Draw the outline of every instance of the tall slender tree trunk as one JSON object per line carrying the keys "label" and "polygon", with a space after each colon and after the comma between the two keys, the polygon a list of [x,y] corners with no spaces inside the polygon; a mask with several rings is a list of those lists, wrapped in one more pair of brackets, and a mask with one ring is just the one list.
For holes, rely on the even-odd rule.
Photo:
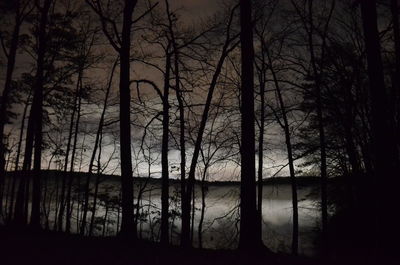
{"label": "tall slender tree trunk", "polygon": [[92,212],[90,220],[89,231],[88,235],[91,236],[93,235],[93,231],[94,227],[95,219],[97,208],[97,200],[99,188],[100,180],[100,170],[98,170],[98,172],[96,176],[95,187],[94,193],[93,195],[93,199]]}
{"label": "tall slender tree trunk", "polygon": [[41,171],[42,139],[43,108],[43,96],[44,74],[44,67],[45,53],[47,48],[46,41],[46,29],[48,22],[48,13],[53,0],[46,0],[41,10],[41,15],[39,28],[39,32],[37,66],[37,71],[36,75],[34,96],[32,106],[32,110],[34,111],[35,123],[35,133],[34,137],[35,139],[34,150],[35,148],[34,157],[33,180],[32,203],[31,222],[31,226],[36,229],[40,229],[40,211],[41,189]]}
{"label": "tall slender tree trunk", "polygon": [[105,212],[102,231],[102,236],[105,237],[107,228],[107,221],[109,208],[106,201],[105,204]]}
{"label": "tall slender tree trunk", "polygon": [[[394,111],[393,109],[395,127],[397,136],[400,136],[400,103],[399,105],[400,99],[400,37],[399,14],[399,0],[391,0],[391,9],[393,24],[393,31],[395,51],[395,68],[393,82],[393,87]],[[397,137],[397,147],[400,148],[400,137]]]}
{"label": "tall slender tree trunk", "polygon": [[[190,245],[190,205],[188,205],[187,194],[188,193],[186,185],[186,158],[185,135],[185,118],[183,98],[182,92],[180,90],[179,79],[179,68],[177,59],[175,57],[175,63],[176,89],[176,96],[178,100],[179,110],[180,134],[180,170],[181,192],[182,219],[181,234],[181,246],[186,247]],[[174,54],[177,56],[177,53]]]}
{"label": "tall slender tree trunk", "polygon": [[[118,64],[119,56],[114,63],[111,72],[107,87],[103,105],[103,109],[101,114],[94,144],[94,148],[92,154],[89,164],[88,177],[86,185],[88,192],[90,183],[90,176],[92,175],[95,158],[98,149],[99,149],[98,154],[98,171],[96,177],[95,189],[94,198],[93,209],[89,229],[89,235],[92,235],[93,228],[97,201],[98,188],[100,179],[100,174],[101,174],[100,170],[101,148],[102,137],[104,122],[109,96],[116,67]],[[84,208],[87,213],[88,205],[88,195],[85,199],[85,206]],[[86,224],[86,215],[84,215],[84,221]]]}
{"label": "tall slender tree trunk", "polygon": [[[77,233],[78,231],[80,232],[81,214],[81,200],[80,202],[81,196],[80,197],[81,187],[80,189],[81,182],[81,178],[79,174],[78,174],[76,183],[77,187],[77,191],[76,194],[77,198],[76,217],[76,229]],[[68,219],[67,220],[66,231],[68,234],[70,230],[70,223],[68,223]]]}
{"label": "tall slender tree trunk", "polygon": [[31,167],[32,154],[33,148],[33,125],[34,127],[33,120],[32,111],[31,109],[28,121],[27,132],[26,137],[24,155],[24,159],[18,187],[16,200],[14,212],[14,220],[16,225],[25,225],[27,222],[27,213],[25,210],[25,205],[27,202],[27,193],[29,193],[29,176],[28,172]]}
{"label": "tall slender tree trunk", "polygon": [[252,15],[251,1],[240,0],[240,24],[241,30],[240,34],[241,48],[241,104],[241,165],[240,212],[241,216],[240,221],[240,230],[239,249],[254,249],[258,247],[262,244],[260,226],[258,223],[259,220],[257,212],[255,173],[255,136],[254,93],[254,68],[253,70],[254,57]]}
{"label": "tall slender tree trunk", "polygon": [[118,196],[117,212],[117,219],[116,230],[116,234],[118,235],[120,231],[120,220],[121,204],[121,191]]}
{"label": "tall slender tree trunk", "polygon": [[94,227],[94,223],[96,215],[97,208],[97,204],[99,188],[101,174],[102,172],[101,168],[101,164],[102,144],[103,136],[102,125],[99,134],[100,134],[100,138],[98,144],[98,149],[99,149],[97,161],[97,172],[95,185],[95,189],[93,197],[93,206],[90,224],[89,229],[89,236],[92,236],[93,231]]}
{"label": "tall slender tree trunk", "polygon": [[344,126],[346,150],[348,154],[349,160],[351,167],[351,173],[349,177],[348,184],[348,190],[347,195],[349,203],[350,210],[354,210],[354,208],[357,198],[357,194],[355,193],[355,189],[357,182],[361,181],[361,170],[358,153],[356,146],[354,142],[354,132],[353,134],[354,125],[353,110],[354,106],[353,97],[351,93],[351,84],[343,84],[344,101],[345,109],[343,126]]}
{"label": "tall slender tree trunk", "polygon": [[276,77],[274,78],[276,85],[276,89],[284,123],[285,143],[286,143],[288,160],[289,164],[289,170],[291,183],[292,199],[293,216],[292,237],[292,254],[297,255],[298,253],[298,233],[299,228],[298,217],[298,206],[297,185],[294,167],[294,162],[293,155],[289,125],[286,114],[286,109],[284,104],[282,95]]}
{"label": "tall slender tree trunk", "polygon": [[120,59],[120,82],[119,86],[120,98],[120,146],[121,168],[121,172],[122,206],[121,235],[130,238],[136,239],[137,236],[136,225],[134,221],[133,202],[133,198],[134,194],[133,189],[132,164],[131,149],[130,107],[130,102],[131,98],[130,93],[130,53],[131,37],[132,15],[137,2],[137,0],[125,0],[125,3],[123,13],[123,21],[121,39],[121,46],[119,51]]}
{"label": "tall slender tree trunk", "polygon": [[[308,13],[310,26],[308,32],[308,40],[311,62],[315,85],[316,108],[318,124],[320,151],[320,163],[321,185],[320,183],[321,191],[321,212],[322,234],[323,251],[327,252],[328,238],[328,223],[327,178],[327,169],[326,146],[326,141],[323,116],[322,95],[321,93],[322,87],[321,79],[323,67],[321,65],[319,72],[318,70],[314,46],[313,33],[314,29],[313,14],[313,1],[308,1]],[[335,5],[335,0],[333,0],[331,6],[330,12],[326,23],[322,38],[321,59],[324,60],[326,41],[326,34],[328,27]]]}
{"label": "tall slender tree trunk", "polygon": [[266,50],[269,64],[276,90],[276,93],[281,111],[283,122],[281,125],[285,135],[285,141],[287,150],[287,154],[289,166],[290,179],[291,183],[292,203],[293,218],[292,223],[292,243],[291,248],[293,256],[298,254],[299,229],[298,206],[297,184],[294,167],[294,163],[292,146],[291,141],[290,127],[289,122],[287,116],[287,110],[285,106],[282,94],[277,76],[272,64],[272,60],[268,50]]}
{"label": "tall slender tree trunk", "polygon": [[195,185],[193,185],[192,194],[191,199],[192,197],[191,206],[191,221],[190,238],[190,245],[193,246],[194,236],[194,228],[195,212],[196,208],[195,193]]}
{"label": "tall slender tree trunk", "polygon": [[372,123],[371,124],[372,136],[371,140],[373,153],[372,157],[374,169],[373,179],[369,183],[367,193],[377,192],[376,200],[372,200],[368,202],[373,207],[374,218],[376,222],[374,225],[373,237],[376,241],[377,250],[389,254],[395,253],[396,249],[391,239],[400,237],[399,225],[399,218],[393,210],[397,205],[397,187],[396,180],[399,173],[398,152],[393,128],[391,128],[391,114],[387,106],[388,101],[384,78],[377,21],[376,0],[367,0],[365,1],[360,1],[363,27],[368,68]]}
{"label": "tall slender tree trunk", "polygon": [[167,10],[168,19],[169,23],[169,32],[171,36],[171,40],[172,44],[174,59],[174,69],[175,87],[176,97],[178,101],[179,117],[180,134],[179,138],[180,152],[180,181],[181,191],[180,189],[181,197],[182,225],[181,228],[181,246],[189,246],[190,242],[190,203],[189,206],[187,201],[186,180],[186,158],[185,135],[185,114],[183,98],[183,93],[180,88],[179,60],[179,53],[178,46],[176,42],[173,27],[173,19],[170,12],[169,7],[169,1],[167,0],[165,2]]}
{"label": "tall slender tree trunk", "polygon": [[[316,81],[316,104],[317,108],[318,130],[319,134],[320,154],[320,158],[321,162],[320,166],[321,182],[320,186],[321,188],[321,213],[322,217],[321,219],[322,227],[322,231],[323,249],[326,250],[327,248],[327,244],[328,240],[327,236],[328,226],[327,191],[327,173],[326,150],[326,146],[325,133],[323,121],[322,105],[321,98],[321,87],[318,81]],[[314,70],[315,79],[319,81],[319,74]],[[315,62],[312,64],[315,65]]]}
{"label": "tall slender tree trunk", "polygon": [[[8,105],[14,68],[15,66],[16,54],[18,46],[20,28],[21,24],[20,13],[20,1],[18,0],[16,2],[16,8],[15,23],[12,35],[11,43],[7,58],[7,66],[5,82],[3,92],[1,97],[0,114],[0,177],[0,189],[1,189],[5,179],[5,152],[6,148],[4,142],[5,135],[4,134],[4,128],[7,121],[7,105]],[[3,208],[3,196],[0,196],[0,215],[2,214]]]}
{"label": "tall slender tree trunk", "polygon": [[[265,70],[266,72],[264,59],[264,52],[262,55],[263,59],[262,63],[261,72],[259,75],[260,95],[260,99],[261,103],[260,108],[260,128],[259,135],[258,158],[258,169],[257,204],[257,209],[259,220],[260,230],[262,234],[263,215],[262,211],[263,203],[263,165],[264,143],[265,121]],[[262,47],[264,44],[262,41]]]}
{"label": "tall slender tree trunk", "polygon": [[34,204],[32,200],[32,215],[31,222],[33,226],[37,226],[40,207],[40,174],[41,146],[41,123],[43,122],[38,120],[42,117],[43,77],[43,69],[44,55],[46,48],[45,42],[46,34],[47,15],[51,4],[51,0],[46,0],[44,7],[41,11],[41,16],[39,26],[38,53],[37,62],[37,70],[32,104],[29,117],[25,147],[25,152],[21,178],[18,189],[14,215],[15,223],[18,225],[22,225],[26,224],[28,215],[27,209],[29,198],[29,171],[31,167],[33,148],[34,138],[38,135],[37,143],[35,143],[35,160],[36,170],[34,170],[35,191],[33,196]]}
{"label": "tall slender tree trunk", "polygon": [[218,115],[219,111],[224,95],[222,94],[218,103],[217,104],[217,109],[213,120],[210,127],[209,135],[210,135],[208,148],[207,153],[207,160],[202,148],[201,150],[201,154],[204,165],[203,173],[202,174],[200,186],[201,190],[201,204],[200,217],[198,227],[198,246],[200,249],[203,248],[203,226],[205,214],[206,206],[206,195],[208,192],[208,185],[206,181],[208,174],[208,169],[210,166],[210,162],[212,158],[217,152],[218,148],[214,150],[211,155],[211,150],[212,136],[214,128]]}
{"label": "tall slender tree trunk", "polygon": [[[56,178],[55,181],[55,198],[54,203],[55,207],[54,214],[54,219],[53,230],[55,231],[57,230],[58,218],[57,218],[59,211],[59,178]],[[51,206],[51,203],[50,204]]]}
{"label": "tall slender tree trunk", "polygon": [[[262,98],[261,110],[262,108],[261,115],[260,130],[259,139],[258,166],[258,176],[257,205],[257,210],[259,219],[260,231],[262,231],[263,215],[262,210],[263,202],[262,204],[263,196],[263,161],[264,129],[264,101]],[[261,96],[264,97],[264,93],[262,91]]]}
{"label": "tall slender tree trunk", "polygon": [[204,170],[201,183],[201,207],[200,218],[198,226],[198,246],[201,250],[203,247],[203,239],[202,234],[204,218],[206,205],[206,199],[205,201],[207,191],[207,187],[205,182],[207,174],[208,166],[208,164],[205,164]]}
{"label": "tall slender tree trunk", "polygon": [[[8,213],[10,199],[11,193],[12,179],[14,179],[15,178],[11,178],[9,174],[7,181],[6,179],[4,182],[4,184],[3,189],[4,187],[3,193],[5,194],[5,198],[3,216],[3,221],[7,221],[8,215],[9,217],[9,211]],[[6,166],[6,172],[9,166]],[[8,158],[8,162],[10,159],[11,158]]]}
{"label": "tall slender tree trunk", "polygon": [[19,137],[15,163],[14,170],[17,171],[19,170],[19,167],[21,152],[22,145],[24,132],[25,122],[27,114],[27,111],[30,104],[29,104],[31,97],[31,91],[30,91],[25,104],[23,114],[22,113],[21,125],[19,131]]}
{"label": "tall slender tree trunk", "polygon": [[162,168],[162,179],[161,210],[161,244],[165,246],[169,244],[169,169],[168,154],[169,132],[169,88],[170,84],[169,83],[171,63],[171,54],[167,48],[166,55],[166,60],[164,82],[163,112],[163,119],[162,150],[161,158]]}
{"label": "tall slender tree trunk", "polygon": [[[75,92],[73,109],[72,110],[69,129],[69,133],[67,143],[66,153],[65,155],[64,172],[62,182],[61,197],[60,201],[61,201],[60,211],[58,215],[58,230],[62,232],[63,226],[63,220],[65,204],[66,182],[68,177],[68,180],[72,179],[72,176],[67,173],[68,167],[68,162],[70,150],[72,139],[73,131],[74,127],[75,115],[77,107],[77,102],[78,98],[80,95],[80,85],[81,81],[82,71],[83,70],[79,69]],[[70,189],[70,185],[68,185],[68,189]],[[69,183],[67,184],[70,184],[70,180]],[[72,182],[71,185],[72,187]],[[68,200],[67,203],[68,205]]]}
{"label": "tall slender tree trunk", "polygon": [[236,46],[236,44],[231,45],[231,43],[235,37],[230,37],[230,28],[232,21],[235,8],[232,8],[226,34],[227,35],[215,70],[210,84],[208,89],[208,93],[203,111],[198,133],[196,139],[189,172],[188,179],[186,187],[184,205],[186,206],[182,208],[182,230],[183,242],[184,246],[188,247],[191,245],[190,240],[190,226],[192,194],[194,189],[196,168],[198,160],[200,154],[201,146],[205,129],[207,122],[212,101],[215,89],[217,85],[218,79],[223,67],[225,59],[228,55]]}
{"label": "tall slender tree trunk", "polygon": [[[48,181],[49,183],[48,175],[43,177],[42,176],[42,180],[43,188],[42,186],[43,191],[42,200],[41,204],[43,217],[44,217],[45,225],[45,230],[49,230],[49,222],[50,208],[48,208],[46,204],[48,195]],[[49,206],[51,203],[51,198],[49,201]]]}
{"label": "tall slender tree trunk", "polygon": [[[70,221],[71,217],[69,213],[71,212],[71,193],[72,185],[74,177],[73,173],[75,169],[75,158],[78,138],[81,113],[82,97],[81,97],[83,86],[82,82],[83,74],[82,72],[79,82],[79,84],[78,101],[76,114],[77,116],[75,124],[74,135],[73,143],[71,153],[70,170],[69,168],[68,186],[66,200],[67,213],[66,220],[66,232],[69,233],[70,231]],[[79,175],[78,173],[78,178],[80,178]]]}
{"label": "tall slender tree trunk", "polygon": [[[23,138],[24,132],[25,121],[30,100],[31,96],[31,91],[30,93],[25,104],[25,105],[22,117],[21,124],[19,132],[19,140],[18,144],[14,170],[17,171],[19,170],[19,163],[20,157]],[[14,210],[15,191],[17,184],[17,175],[13,178],[10,202],[9,207],[9,216],[8,218],[10,222],[13,216]]]}

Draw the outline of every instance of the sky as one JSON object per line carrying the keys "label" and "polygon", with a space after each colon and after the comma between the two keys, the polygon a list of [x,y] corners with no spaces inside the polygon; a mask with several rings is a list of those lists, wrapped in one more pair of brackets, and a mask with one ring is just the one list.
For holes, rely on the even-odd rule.
{"label": "sky", "polygon": [[[205,20],[220,10],[225,1],[220,0],[170,0],[170,7],[172,11],[178,9],[180,14],[182,23],[189,25],[194,24]],[[286,161],[286,151],[282,148],[284,144],[281,134],[279,125],[270,126],[266,142],[273,150],[266,152],[264,166],[267,177],[274,175]],[[214,180],[238,180],[240,173],[240,168],[234,163],[216,165],[210,169],[210,176],[213,176]],[[86,106],[88,113],[83,115],[81,119],[81,130],[87,130],[96,126],[99,118],[99,109],[94,105],[90,106]],[[26,54],[18,54],[15,76],[19,76],[21,72],[25,72],[29,68],[32,61]],[[104,137],[104,142],[102,160],[106,164],[110,157],[115,151],[114,145],[107,145],[107,143],[113,143],[114,139],[111,135]],[[90,74],[96,80],[103,82],[109,77],[108,69],[103,68],[97,70]],[[170,165],[175,166],[179,165],[179,150],[171,149],[169,153]],[[134,163],[136,175],[147,176],[147,167],[146,163]],[[135,65],[133,76],[149,77],[154,76],[152,72],[148,72],[145,68],[140,68]],[[113,158],[109,165],[109,170],[104,173],[111,173],[118,174],[118,159]],[[161,164],[152,165],[153,177],[159,177],[161,170]],[[14,126],[9,126],[8,130],[17,133],[20,121],[20,116]],[[113,116],[117,113],[117,108],[114,106],[108,108],[108,115]],[[277,176],[287,176],[289,171],[285,167]],[[89,158],[91,152],[90,148],[86,148],[82,155]],[[42,168],[48,168],[48,157],[44,157]],[[178,177],[179,172],[171,169],[171,178]],[[151,156],[155,159],[160,156],[159,152],[154,152]],[[117,90],[118,85],[116,77],[114,81],[113,89]],[[87,170],[87,160],[80,169],[84,171]],[[85,143],[90,147],[90,142],[92,137],[88,136]],[[22,106],[17,106],[17,112],[21,112]],[[1,67],[1,75],[4,76],[4,67]],[[188,145],[188,153],[191,154],[191,147]],[[160,5],[164,5],[164,1],[160,1]],[[190,159],[190,155],[187,164],[189,167]],[[116,154],[118,155],[118,148],[116,148]],[[137,135],[137,132],[131,132]],[[95,113],[96,108],[98,113]]]}
{"label": "sky", "polygon": [[174,1],[170,1],[170,4],[173,9],[177,9],[178,8],[183,7],[183,10],[187,15],[186,19],[194,19],[201,18],[206,16],[211,15],[217,10],[219,6],[222,2],[221,0],[172,0]]}

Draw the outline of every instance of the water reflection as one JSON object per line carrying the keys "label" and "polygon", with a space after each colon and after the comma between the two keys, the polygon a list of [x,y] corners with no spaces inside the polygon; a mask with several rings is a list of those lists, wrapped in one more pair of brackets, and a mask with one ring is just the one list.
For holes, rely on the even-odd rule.
{"label": "water reflection", "polygon": [[[239,229],[239,184],[209,184],[205,198],[206,206],[204,212],[204,220],[202,226],[202,248],[236,248],[238,243]],[[263,241],[273,251],[289,252],[291,243],[292,223],[291,190],[290,185],[285,184],[277,185],[264,185],[263,200]],[[160,233],[161,191],[158,181],[152,180],[144,186],[144,181],[135,186],[135,201],[138,205],[139,212],[138,223],[139,237],[156,241],[159,240]],[[98,200],[96,210],[93,234],[101,236],[111,236],[117,234],[120,223],[120,216],[121,210],[117,208],[120,188],[118,179],[100,182]],[[299,204],[299,253],[306,255],[313,255],[316,249],[315,244],[316,230],[320,219],[316,203],[318,194],[315,193],[317,186],[299,186],[298,192]],[[170,228],[171,242],[179,245],[180,231],[180,201],[179,190],[180,184],[176,182],[170,186]],[[46,199],[42,205],[43,210],[42,223],[50,229],[54,227],[55,214],[60,209],[55,202],[57,194],[57,182],[47,181]],[[71,232],[75,233],[79,232],[79,223],[82,217],[83,192],[79,192],[79,185],[74,188],[73,196]],[[194,224],[192,234],[194,246],[199,247],[199,235],[198,235],[202,204],[200,184],[195,186],[195,214],[192,220]],[[138,203],[137,196],[142,188],[141,199]],[[91,210],[88,214],[88,225],[90,224]],[[93,196],[89,201],[93,204]],[[94,182],[91,187],[94,191]]]}

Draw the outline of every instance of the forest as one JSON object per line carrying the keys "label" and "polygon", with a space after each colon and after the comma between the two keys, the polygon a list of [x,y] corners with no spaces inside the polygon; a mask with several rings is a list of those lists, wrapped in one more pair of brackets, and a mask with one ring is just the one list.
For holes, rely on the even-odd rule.
{"label": "forest", "polygon": [[400,175],[400,59],[399,0],[4,0],[0,0],[0,264],[338,264],[399,264],[400,219],[397,181]]}

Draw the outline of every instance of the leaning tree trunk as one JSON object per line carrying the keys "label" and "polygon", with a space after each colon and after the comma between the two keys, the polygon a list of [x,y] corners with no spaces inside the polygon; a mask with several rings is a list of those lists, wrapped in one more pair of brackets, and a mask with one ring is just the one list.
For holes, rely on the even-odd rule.
{"label": "leaning tree trunk", "polygon": [[[267,54],[268,60],[274,83],[276,89],[276,93],[281,111],[283,122],[281,125],[285,135],[285,141],[287,150],[287,154],[288,160],[291,185],[293,215],[292,234],[292,244],[291,248],[293,256],[298,254],[298,236],[299,232],[298,215],[298,202],[297,185],[294,167],[293,149],[292,149],[290,129],[289,122],[287,116],[287,110],[285,106],[279,82],[277,78],[276,73],[272,65],[272,60],[267,48]],[[279,117],[276,118],[279,119]]]}
{"label": "leaning tree trunk", "polygon": [[[213,97],[217,82],[226,58],[231,51],[235,48],[238,43],[231,45],[231,43],[237,36],[230,37],[230,28],[232,21],[235,8],[232,8],[226,34],[226,38],[215,70],[210,84],[208,89],[208,93],[203,111],[198,133],[196,139],[189,172],[187,186],[186,184],[185,199],[185,206],[182,210],[182,227],[185,227],[185,230],[182,229],[184,244],[187,247],[191,245],[190,240],[190,217],[192,197],[194,193],[195,173],[204,133],[206,126]],[[194,216],[194,210],[193,213]]]}

